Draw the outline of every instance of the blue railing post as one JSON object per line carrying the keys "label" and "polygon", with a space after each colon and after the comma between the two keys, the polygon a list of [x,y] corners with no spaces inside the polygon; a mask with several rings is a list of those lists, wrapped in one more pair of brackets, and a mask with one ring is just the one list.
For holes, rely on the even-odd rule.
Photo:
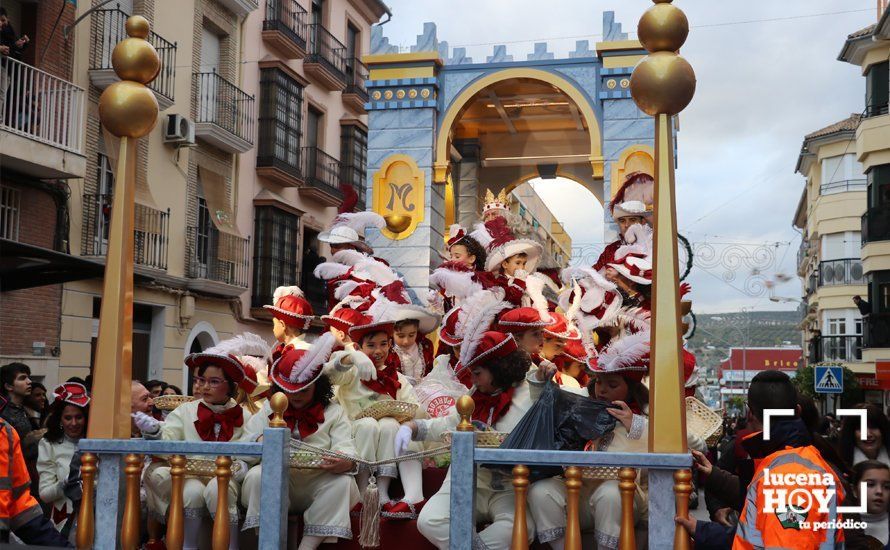
{"label": "blue railing post", "polygon": [[290,435],[287,429],[279,428],[265,428],[263,438],[263,446],[261,479],[262,497],[260,511],[260,527],[258,548],[287,548],[287,521],[289,502],[288,488],[289,484],[289,441]]}
{"label": "blue railing post", "polygon": [[475,521],[474,516],[475,506],[476,483],[474,455],[475,451],[475,432],[456,431],[452,433],[451,453],[450,522],[449,533],[451,550],[464,550],[472,547],[473,536],[475,532]]}
{"label": "blue railing post", "polygon": [[95,502],[95,525],[94,550],[117,550],[120,531],[120,523],[125,499],[120,497],[126,494],[123,472],[123,454],[101,454],[99,459],[98,466],[98,478]]}

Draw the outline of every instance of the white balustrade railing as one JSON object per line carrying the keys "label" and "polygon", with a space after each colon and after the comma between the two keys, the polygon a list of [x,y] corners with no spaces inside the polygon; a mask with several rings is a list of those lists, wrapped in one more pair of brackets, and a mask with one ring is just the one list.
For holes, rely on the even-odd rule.
{"label": "white balustrade railing", "polygon": [[5,65],[1,69],[5,74],[0,76],[0,90],[4,100],[0,102],[0,128],[74,153],[83,154],[83,136],[85,100],[84,90],[70,82],[17,60],[6,57],[2,60]]}

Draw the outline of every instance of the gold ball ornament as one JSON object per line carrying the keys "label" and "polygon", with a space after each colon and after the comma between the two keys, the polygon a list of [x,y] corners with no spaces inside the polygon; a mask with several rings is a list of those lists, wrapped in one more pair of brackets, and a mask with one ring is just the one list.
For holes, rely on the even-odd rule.
{"label": "gold ball ornament", "polygon": [[143,39],[130,37],[123,40],[116,45],[112,53],[112,65],[116,73],[121,80],[127,80],[147,84],[156,78],[160,70],[160,61],[158,53],[153,46]]}
{"label": "gold ball ornament", "polygon": [[386,222],[386,226],[388,230],[395,234],[399,234],[405,231],[410,225],[412,220],[411,216],[390,214],[383,217]]}
{"label": "gold ball ornament", "polygon": [[631,76],[630,89],[633,98],[639,109],[651,116],[662,114],[674,115],[682,111],[690,102],[695,92],[696,80],[692,67],[684,58],[672,52],[656,52],[648,55],[637,64]]}
{"label": "gold ball ornament", "polygon": [[142,84],[130,81],[120,81],[110,85],[101,95],[99,101],[99,113],[102,124],[114,135],[118,137],[140,138],[148,134],[156,124],[159,110],[159,106],[156,98],[152,91]]}
{"label": "gold ball ornament", "polygon": [[684,44],[689,32],[689,23],[683,11],[669,3],[658,3],[649,8],[642,16],[638,24],[638,38],[642,45],[650,52],[665,51],[676,52]]}
{"label": "gold ball ornament", "polygon": [[149,36],[150,28],[149,22],[144,16],[135,15],[128,18],[125,24],[125,29],[129,37],[145,39]]}

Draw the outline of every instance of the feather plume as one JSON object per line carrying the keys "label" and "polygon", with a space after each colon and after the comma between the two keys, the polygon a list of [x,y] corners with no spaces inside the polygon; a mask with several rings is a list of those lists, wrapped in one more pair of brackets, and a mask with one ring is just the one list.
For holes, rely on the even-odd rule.
{"label": "feather plume", "polygon": [[461,300],[484,289],[482,285],[474,280],[474,273],[471,271],[457,271],[450,269],[439,267],[431,274],[429,279],[431,283],[444,290],[447,296]]}
{"label": "feather plume", "polygon": [[334,279],[342,276],[348,273],[349,269],[349,266],[334,262],[322,262],[313,271],[314,276],[325,281]]}
{"label": "feather plume", "polygon": [[204,351],[203,353],[226,356],[229,355],[240,356],[249,355],[261,357],[265,356],[268,352],[270,348],[269,344],[259,335],[252,333],[243,333],[234,337],[221,341],[216,345]]}
{"label": "feather plume", "polygon": [[273,296],[273,301],[276,302],[283,297],[292,295],[298,297],[304,297],[303,291],[297,286],[280,286],[275,289]]}
{"label": "feather plume", "polygon": [[330,332],[326,332],[319,337],[297,362],[291,372],[290,379],[291,383],[303,383],[313,379],[316,370],[315,367],[319,367],[328,360],[336,343],[334,336]]}
{"label": "feather plume", "polygon": [[566,284],[570,284],[572,280],[590,279],[595,284],[605,290],[614,290],[617,288],[615,284],[608,280],[601,274],[592,268],[591,267],[568,267],[562,270],[562,279]]}
{"label": "feather plume", "polygon": [[510,303],[504,301],[504,290],[499,288],[480,292],[469,297],[461,306],[463,317],[459,332],[463,339],[460,351],[460,361],[466,365],[474,355],[483,334],[490,329],[499,313],[512,307]]}
{"label": "feather plume", "polygon": [[649,331],[651,324],[651,313],[645,309],[637,307],[633,308],[626,308],[617,313],[617,320],[621,321],[624,326],[629,327],[635,331]]}
{"label": "feather plume", "polygon": [[491,244],[493,240],[493,236],[491,235],[486,227],[483,223],[478,223],[474,225],[474,231],[470,233],[470,237],[477,241],[480,245],[487,249],[488,249]]}
{"label": "feather plume", "polygon": [[549,306],[547,300],[544,296],[543,291],[547,283],[550,279],[542,274],[534,273],[528,276],[525,281],[527,294],[531,297],[532,305],[538,312],[543,321],[553,320],[549,312]]}
{"label": "feather plume", "polygon": [[381,230],[386,224],[385,219],[380,215],[375,212],[369,211],[363,211],[355,213],[344,213],[337,217],[343,219],[343,224],[351,228],[361,235],[363,234],[365,229],[369,227],[373,227]]}
{"label": "feather plume", "polygon": [[449,228],[448,236],[449,240],[455,238],[460,234],[463,229],[460,224],[451,224]]}
{"label": "feather plume", "polygon": [[388,299],[384,294],[380,288],[373,290],[371,294],[373,302],[367,310],[365,314],[369,316],[376,322],[386,321],[391,319],[395,308],[395,303]]}
{"label": "feather plume", "polygon": [[387,265],[371,257],[367,257],[354,266],[354,274],[359,278],[373,282],[379,286],[386,286],[399,280],[399,276]]}
{"label": "feather plume", "polygon": [[356,250],[349,249],[345,249],[339,251],[332,256],[332,261],[338,263],[349,266],[353,266],[369,258],[368,255]]}
{"label": "feather plume", "polygon": [[572,299],[570,302],[566,299],[566,305],[560,305],[565,313],[566,311],[566,317],[569,322],[575,322],[576,317],[580,311],[582,294],[580,287],[576,281],[575,281],[571,290],[560,295],[561,298],[564,294],[567,299],[570,295]]}
{"label": "feather plume", "polygon": [[616,340],[613,340],[599,356],[598,361],[599,367],[606,371],[623,369],[637,363],[650,352],[650,338],[651,336],[649,330],[625,336]]}
{"label": "feather plume", "polygon": [[592,283],[590,279],[583,279],[578,282],[582,289],[582,296],[580,304],[580,309],[589,314],[598,308],[604,303],[605,297],[605,291],[600,287]]}
{"label": "feather plume", "polygon": [[355,208],[358,202],[359,198],[358,194],[353,186],[346,182],[342,182],[339,187],[344,197],[338,210],[338,214],[351,213]]}
{"label": "feather plume", "polygon": [[621,263],[627,255],[632,253],[635,254],[639,254],[647,257],[651,256],[652,251],[641,244],[635,244],[623,245],[616,250],[614,257],[614,263]]}
{"label": "feather plume", "polygon": [[583,346],[588,357],[597,357],[598,353],[596,347],[593,336],[593,332],[595,329],[595,322],[594,318],[579,313],[574,320],[575,321],[580,334]]}
{"label": "feather plume", "polygon": [[359,287],[360,287],[362,283],[355,281],[350,280],[344,281],[338,285],[334,293],[335,298],[342,301]]}

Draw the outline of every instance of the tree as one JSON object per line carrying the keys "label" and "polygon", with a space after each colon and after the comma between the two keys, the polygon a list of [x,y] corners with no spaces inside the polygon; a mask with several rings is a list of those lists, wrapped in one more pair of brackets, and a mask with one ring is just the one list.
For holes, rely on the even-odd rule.
{"label": "tree", "polygon": [[821,394],[815,392],[815,366],[837,366],[842,368],[843,376],[843,393],[840,395],[841,403],[848,406],[857,403],[861,400],[861,393],[858,381],[854,373],[849,369],[838,363],[826,362],[806,365],[802,365],[797,369],[795,377],[793,381],[797,389],[801,394],[806,395],[818,401],[823,401],[826,396],[832,394]]}

